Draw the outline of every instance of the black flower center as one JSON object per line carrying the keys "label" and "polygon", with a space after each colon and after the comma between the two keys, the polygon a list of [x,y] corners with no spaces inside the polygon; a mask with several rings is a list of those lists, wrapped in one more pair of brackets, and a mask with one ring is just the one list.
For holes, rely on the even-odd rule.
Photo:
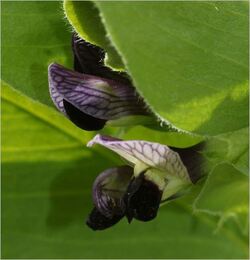
{"label": "black flower center", "polygon": [[88,131],[92,131],[99,130],[103,128],[106,122],[106,120],[100,119],[84,113],[68,102],[64,99],[63,102],[65,110],[67,114],[71,121],[79,127],[83,129]]}
{"label": "black flower center", "polygon": [[132,179],[128,187],[127,192],[124,198],[127,210],[126,215],[130,223],[133,217],[139,220],[144,221],[148,221],[154,219],[157,215],[158,210],[161,200],[162,196],[162,192],[155,183],[146,179],[143,171],[139,177]]}
{"label": "black flower center", "polygon": [[115,215],[112,217],[107,217],[102,214],[95,206],[94,208],[87,219],[86,223],[91,229],[96,230],[102,230],[112,226],[118,222],[124,215]]}
{"label": "black flower center", "polygon": [[[129,222],[131,222],[133,218],[143,221],[148,221],[154,219],[157,215],[162,196],[162,192],[156,184],[148,179],[144,171],[137,177],[131,177],[133,173],[133,169],[128,166],[122,166],[118,168],[111,169],[99,175],[94,184],[94,196],[95,206],[88,218],[87,225],[94,230],[103,230],[117,223],[122,217],[126,216]],[[114,185],[118,188],[114,190],[113,187]],[[127,188],[123,189],[125,184]],[[127,172],[127,174],[123,173]]]}

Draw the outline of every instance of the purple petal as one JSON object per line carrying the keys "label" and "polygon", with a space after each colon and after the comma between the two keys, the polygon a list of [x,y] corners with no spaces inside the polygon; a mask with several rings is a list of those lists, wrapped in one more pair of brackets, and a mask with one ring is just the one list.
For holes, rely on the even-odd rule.
{"label": "purple petal", "polygon": [[[55,105],[59,111],[66,115],[66,114],[63,102],[63,97],[57,90],[55,86],[57,85],[54,82],[61,80],[61,77],[59,75],[58,79],[56,75],[55,75],[52,80],[52,75],[50,74],[51,68],[52,65],[50,65],[48,69],[49,77],[49,92],[52,100]],[[57,84],[59,84],[58,82]]]}
{"label": "purple petal", "polygon": [[114,140],[113,138],[99,135],[96,135],[88,144],[89,147],[95,144],[99,144],[115,152],[124,158],[128,161],[135,165],[142,163],[150,167],[156,168],[178,178],[188,182],[191,182],[189,175],[186,168],[183,163],[178,153],[171,150],[168,146],[157,143],[154,143],[141,140],[134,140],[128,141]]}
{"label": "purple petal", "polygon": [[102,76],[98,74],[98,73],[101,67],[104,66],[104,62],[105,54],[104,50],[103,50],[97,46],[93,45],[78,37],[76,33],[73,33],[72,38],[72,50],[74,54],[74,70],[81,73],[94,75],[97,76]]}
{"label": "purple petal", "polygon": [[65,68],[57,64],[52,64],[49,68],[49,84],[51,96],[57,107],[62,111],[61,101],[64,99],[71,104],[84,113],[100,119],[109,120],[117,119],[123,116],[132,115],[148,115],[148,113],[145,109],[145,104],[138,96],[134,88],[129,86],[123,85],[112,80],[105,79],[85,74],[81,74]]}
{"label": "purple petal", "polygon": [[100,174],[96,179],[94,183],[92,192],[93,200],[95,206],[101,214],[108,218],[112,218],[115,215],[123,215],[125,211],[125,205],[123,201],[123,197],[125,193],[130,181],[133,174],[133,169],[129,166],[119,166],[121,167],[112,168],[105,171]]}
{"label": "purple petal", "polygon": [[[49,89],[51,97],[54,103],[58,109],[60,111],[66,116],[76,125],[82,129],[89,131],[98,130],[102,129],[107,121],[97,118],[93,117],[81,111],[74,106],[69,102],[64,99],[63,95],[60,94],[55,87],[56,84],[53,81],[51,73],[50,75],[51,65],[49,68]],[[54,77],[54,81],[59,81],[62,79],[61,75],[55,75]]]}
{"label": "purple petal", "polygon": [[205,142],[201,142],[191,147],[185,148],[176,148],[172,147],[173,150],[178,153],[181,159],[188,171],[190,178],[194,184],[204,176],[204,169],[203,171],[204,165],[204,159],[202,151],[203,151],[205,146]]}
{"label": "purple petal", "polygon": [[105,55],[105,51],[99,47],[92,44],[78,37],[76,33],[73,33],[72,40],[72,48],[74,55],[74,69],[79,72],[105,78],[114,80],[122,84],[133,86],[132,85],[131,81],[128,75],[124,72],[114,71],[110,68],[105,66],[104,63]]}

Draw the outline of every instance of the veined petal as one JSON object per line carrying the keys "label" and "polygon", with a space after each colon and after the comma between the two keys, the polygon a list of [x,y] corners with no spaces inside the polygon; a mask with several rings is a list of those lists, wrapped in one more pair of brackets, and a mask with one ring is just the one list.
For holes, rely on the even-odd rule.
{"label": "veined petal", "polygon": [[133,124],[136,117],[136,123],[148,125],[152,125],[152,114],[147,107],[143,100],[138,94],[133,86],[130,78],[126,72],[113,71],[111,68],[105,66],[104,61],[105,55],[105,51],[99,47],[91,44],[78,37],[76,33],[73,33],[72,42],[72,48],[74,56],[74,67],[75,71],[69,70],[57,64],[51,64],[49,67],[49,90],[52,99],[57,108],[75,124],[79,127],[85,130],[101,130],[108,120],[111,125],[117,126]]}
{"label": "veined petal", "polygon": [[94,208],[90,214],[86,222],[88,226],[94,230],[102,230],[107,228],[115,224],[125,215],[126,211],[126,205],[124,201],[124,196],[133,174],[133,168],[126,166],[119,166],[121,167],[112,168],[105,171],[100,174],[96,179],[94,183],[92,193],[94,205]]}
{"label": "veined petal", "polygon": [[147,115],[148,113],[145,108],[145,104],[138,95],[133,87],[120,84],[115,81],[89,75],[83,74],[67,69],[60,65],[56,64],[51,64],[49,68],[49,83],[51,96],[55,104],[62,112],[61,108],[63,104],[62,100],[65,100],[72,105],[84,113],[99,119],[107,120],[111,120],[119,118],[123,116],[132,115]]}
{"label": "veined petal", "polygon": [[109,169],[101,173],[96,179],[93,186],[92,193],[93,201],[96,208],[104,215],[109,218],[113,217],[115,215],[123,215],[125,211],[125,206],[123,201],[123,197],[126,191],[132,176],[133,176],[133,168],[126,165],[118,167]]}
{"label": "veined petal", "polygon": [[99,144],[115,152],[124,158],[129,162],[135,165],[141,163],[141,162],[149,167],[156,168],[162,171],[167,173],[169,177],[178,178],[189,183],[191,182],[188,172],[180,157],[178,153],[171,150],[168,146],[156,143],[139,140],[124,141],[105,136],[100,135],[96,135],[88,144],[89,147],[95,144]]}
{"label": "veined petal", "polygon": [[50,96],[54,104],[60,112],[61,112],[66,115],[66,113],[63,102],[63,97],[58,91],[56,87],[56,84],[53,82],[62,78],[58,78],[58,79],[54,77],[53,81],[50,74],[50,65],[48,69],[49,79],[49,90]]}
{"label": "veined petal", "polygon": [[49,68],[49,89],[50,95],[54,104],[55,104],[59,111],[61,112],[67,117],[75,124],[79,127],[85,130],[98,130],[103,128],[106,122],[106,120],[96,118],[88,114],[81,111],[65,99],[63,95],[57,90],[56,86],[61,84],[63,85],[65,84],[64,80],[61,75],[54,73],[52,68],[53,66],[52,64]]}

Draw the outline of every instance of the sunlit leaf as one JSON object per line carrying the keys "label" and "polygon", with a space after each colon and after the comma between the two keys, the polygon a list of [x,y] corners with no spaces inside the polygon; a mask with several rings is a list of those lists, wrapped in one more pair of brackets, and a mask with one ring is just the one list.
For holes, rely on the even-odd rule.
{"label": "sunlit leaf", "polygon": [[[115,46],[122,58],[138,89],[156,113],[164,119],[182,129],[204,134],[216,134],[239,129],[247,126],[248,120],[248,2],[202,2],[198,3],[188,2],[139,2],[133,3],[121,1],[119,2],[96,2],[101,17],[111,43]],[[90,40],[94,37],[95,27],[91,24],[91,30],[85,31],[85,16],[76,15],[72,10],[78,6],[85,10],[85,3],[69,2],[66,13],[76,30],[89,35]],[[100,26],[101,20],[96,23],[96,27]],[[71,17],[76,19],[75,24]],[[107,37],[103,33],[103,38]]]}

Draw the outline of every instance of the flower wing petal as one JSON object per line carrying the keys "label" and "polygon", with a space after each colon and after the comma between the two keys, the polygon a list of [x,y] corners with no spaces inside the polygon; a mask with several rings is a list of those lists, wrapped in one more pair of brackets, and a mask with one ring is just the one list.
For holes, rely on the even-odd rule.
{"label": "flower wing petal", "polygon": [[125,165],[120,167],[112,168],[106,170],[100,174],[98,176],[94,182],[92,192],[93,202],[96,208],[100,211],[102,215],[106,216],[107,218],[111,218],[115,215],[124,215],[125,211],[125,205],[123,201],[123,197],[126,191],[130,181],[133,174],[133,168],[129,166]]}
{"label": "flower wing petal", "polygon": [[88,144],[89,147],[95,144],[99,144],[115,152],[127,160],[135,165],[142,162],[150,167],[156,168],[163,171],[168,173],[170,176],[177,177],[182,180],[187,182],[191,182],[189,175],[186,168],[183,163],[178,153],[171,150],[168,146],[156,143],[139,140],[124,141],[115,139],[111,137],[104,136],[100,135],[96,135]]}

